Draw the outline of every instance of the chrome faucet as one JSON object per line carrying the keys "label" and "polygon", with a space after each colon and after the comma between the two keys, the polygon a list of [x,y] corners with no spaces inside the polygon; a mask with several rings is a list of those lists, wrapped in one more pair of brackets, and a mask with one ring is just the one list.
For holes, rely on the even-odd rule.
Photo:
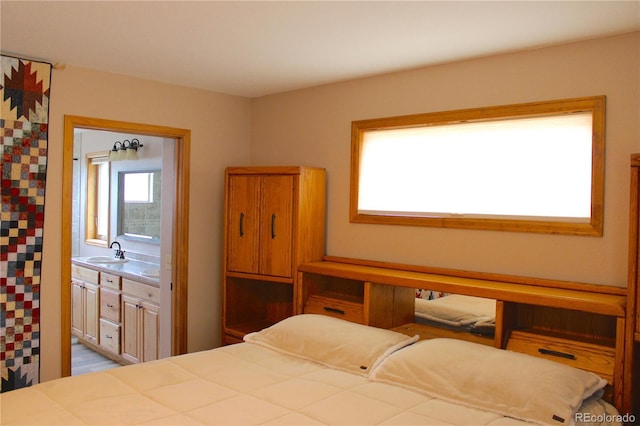
{"label": "chrome faucet", "polygon": [[120,243],[117,241],[115,241],[110,244],[109,248],[113,248],[114,244],[117,244],[117,249],[115,249],[115,255],[114,257],[118,259],[124,259],[124,253],[125,253],[122,249]]}

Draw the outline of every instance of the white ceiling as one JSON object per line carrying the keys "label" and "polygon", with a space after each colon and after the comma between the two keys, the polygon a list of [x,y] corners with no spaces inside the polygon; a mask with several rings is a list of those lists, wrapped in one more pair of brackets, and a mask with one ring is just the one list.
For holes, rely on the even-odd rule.
{"label": "white ceiling", "polygon": [[0,5],[1,24],[0,46],[3,53],[28,58],[134,76],[241,96],[253,97],[400,70],[640,30],[640,0],[616,1],[396,1],[116,1],[2,1]]}

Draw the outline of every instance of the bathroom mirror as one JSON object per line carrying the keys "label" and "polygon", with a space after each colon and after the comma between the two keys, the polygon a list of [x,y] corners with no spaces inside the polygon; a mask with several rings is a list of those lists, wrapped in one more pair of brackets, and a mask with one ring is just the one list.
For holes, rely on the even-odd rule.
{"label": "bathroom mirror", "polygon": [[158,169],[151,171],[123,171],[118,173],[118,236],[121,237],[142,240],[148,242],[160,242],[161,206],[161,173]]}

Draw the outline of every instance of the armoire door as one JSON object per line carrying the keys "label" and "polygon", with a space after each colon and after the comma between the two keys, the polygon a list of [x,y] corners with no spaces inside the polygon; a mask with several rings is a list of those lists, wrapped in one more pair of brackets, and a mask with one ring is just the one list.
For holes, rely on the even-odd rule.
{"label": "armoire door", "polygon": [[259,274],[283,277],[292,277],[292,252],[294,176],[288,175],[261,176],[261,202],[259,264]]}
{"label": "armoire door", "polygon": [[226,230],[228,246],[227,269],[234,272],[258,273],[259,228],[260,176],[230,176],[228,184],[229,201],[227,214],[228,226]]}

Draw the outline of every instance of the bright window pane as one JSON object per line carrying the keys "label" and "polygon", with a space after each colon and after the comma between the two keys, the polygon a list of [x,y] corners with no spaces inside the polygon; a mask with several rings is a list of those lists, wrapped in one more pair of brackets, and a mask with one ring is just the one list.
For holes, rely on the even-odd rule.
{"label": "bright window pane", "polygon": [[604,203],[605,96],[589,97],[547,101],[361,120],[352,122],[350,220],[357,223],[385,224],[598,236],[602,236]]}
{"label": "bright window pane", "polygon": [[106,240],[108,232],[109,218],[109,198],[110,178],[109,163],[104,162],[98,164],[98,179],[97,186],[98,184],[97,199],[97,233],[101,238]]}
{"label": "bright window pane", "polygon": [[125,177],[124,184],[124,201],[127,203],[153,203],[153,173],[128,173],[123,176]]}
{"label": "bright window pane", "polygon": [[550,117],[542,117],[386,130],[368,131],[363,135],[360,171],[358,209],[359,213],[394,214],[408,214],[420,216],[441,216],[445,215],[542,217],[571,221],[589,221],[591,213],[592,131],[591,112]]}

